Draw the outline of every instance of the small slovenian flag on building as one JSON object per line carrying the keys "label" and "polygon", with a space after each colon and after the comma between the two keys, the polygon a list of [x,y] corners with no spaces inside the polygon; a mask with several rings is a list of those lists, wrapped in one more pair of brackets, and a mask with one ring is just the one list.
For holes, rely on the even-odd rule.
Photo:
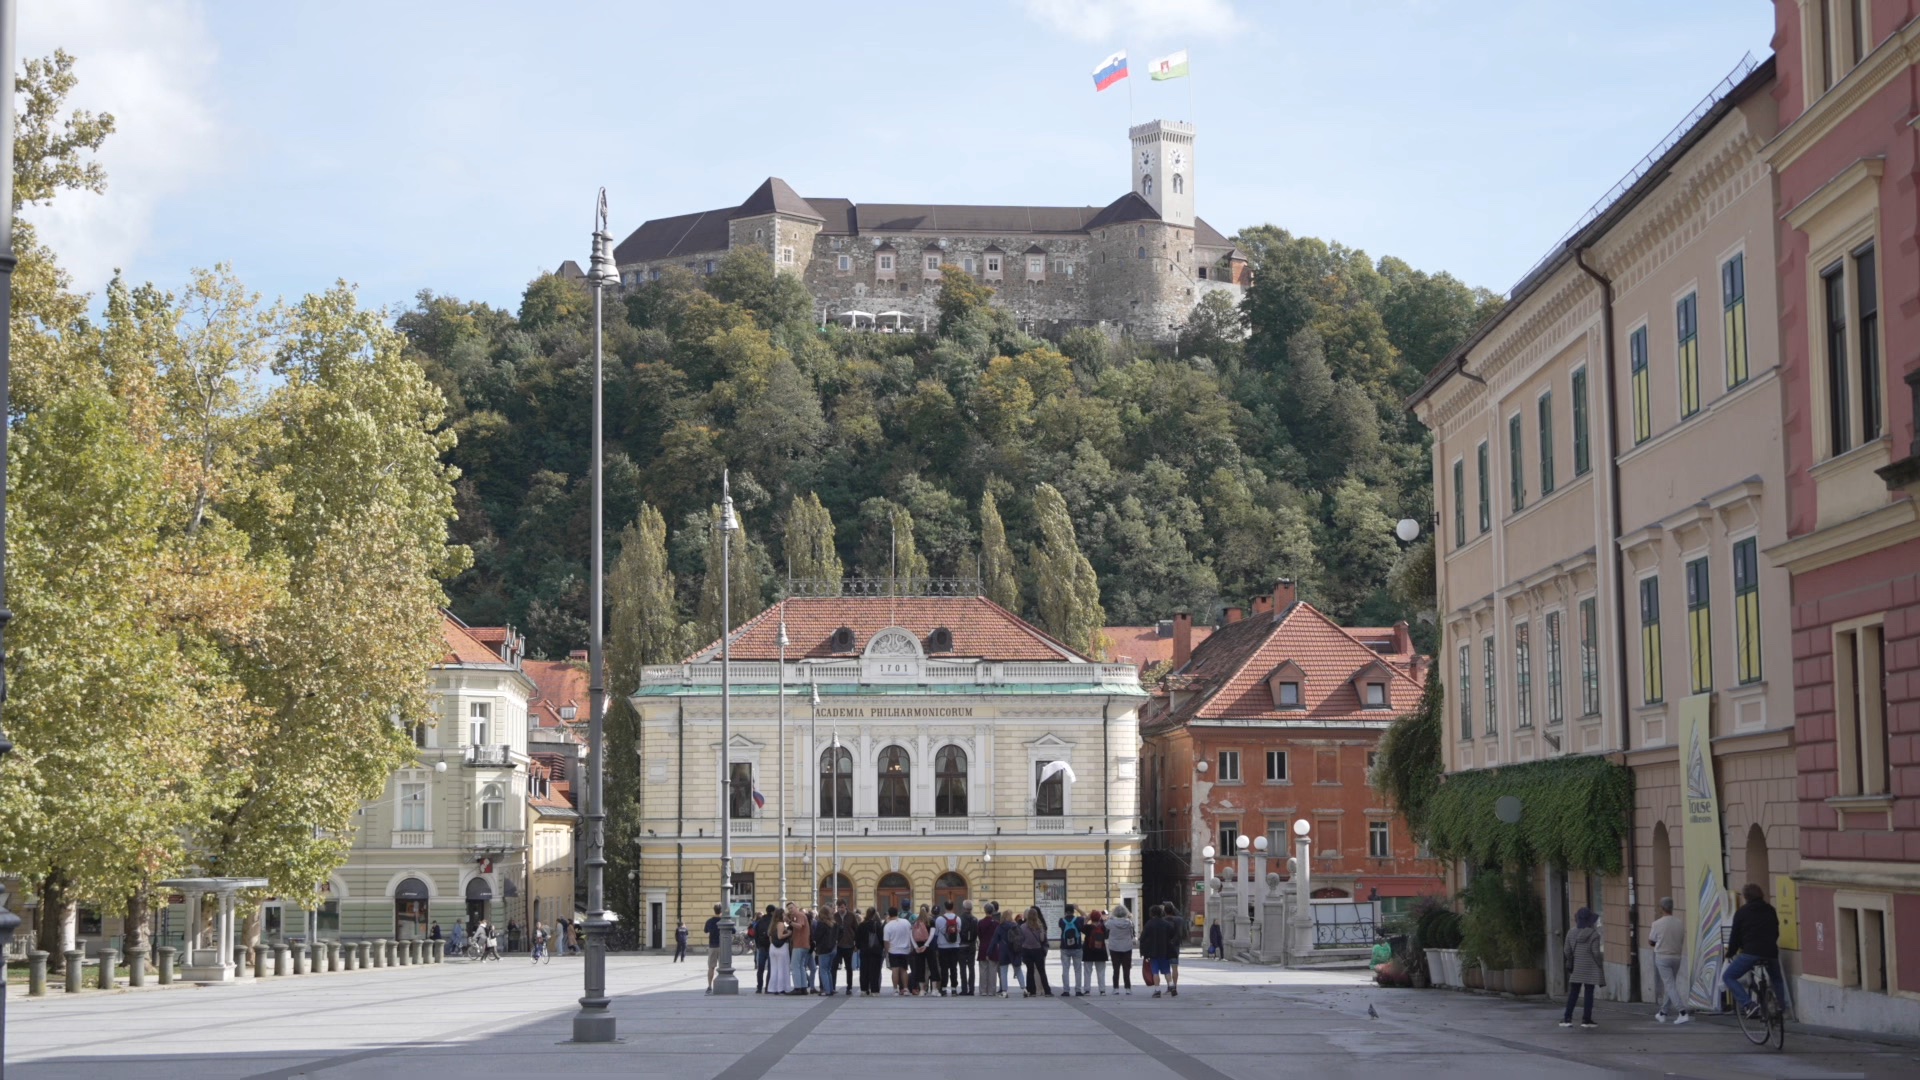
{"label": "small slovenian flag on building", "polygon": [[752,798],[756,808],[764,809],[766,801],[764,795],[755,788],[752,792]]}
{"label": "small slovenian flag on building", "polygon": [[1093,78],[1096,85],[1096,91],[1103,91],[1119,81],[1128,77],[1128,71],[1126,55],[1123,51],[1114,54],[1103,61],[1093,72]]}

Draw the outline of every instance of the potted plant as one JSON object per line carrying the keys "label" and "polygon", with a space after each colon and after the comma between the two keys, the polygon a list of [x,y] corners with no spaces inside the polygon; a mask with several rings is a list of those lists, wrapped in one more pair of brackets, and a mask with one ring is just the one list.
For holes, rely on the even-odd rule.
{"label": "potted plant", "polygon": [[1544,993],[1544,971],[1537,966],[1544,946],[1544,919],[1527,870],[1509,871],[1489,867],[1476,874],[1461,895],[1465,910],[1460,921],[1462,949],[1468,961],[1482,968],[1481,981],[1486,989],[1504,992]]}
{"label": "potted plant", "polygon": [[1410,914],[1413,923],[1410,944],[1410,955],[1421,961],[1421,972],[1414,974],[1417,986],[1423,973],[1433,984],[1445,987],[1461,987],[1463,983],[1459,948],[1461,942],[1460,917],[1443,897],[1430,896],[1418,898],[1413,905]]}

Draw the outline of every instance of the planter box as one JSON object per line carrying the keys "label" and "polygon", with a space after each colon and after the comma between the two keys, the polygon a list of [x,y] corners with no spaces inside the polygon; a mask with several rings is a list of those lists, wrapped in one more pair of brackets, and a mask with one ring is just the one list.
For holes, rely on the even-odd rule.
{"label": "planter box", "polygon": [[1545,995],[1546,991],[1546,975],[1544,969],[1536,968],[1524,968],[1522,969],[1510,969],[1501,973],[1504,977],[1506,991],[1521,996]]}
{"label": "planter box", "polygon": [[1475,989],[1482,989],[1484,969],[1477,963],[1462,963],[1463,984],[1466,988]]}
{"label": "planter box", "polygon": [[1507,978],[1508,972],[1504,969],[1495,969],[1489,968],[1482,971],[1482,984],[1484,989],[1491,992],[1505,992],[1507,988]]}
{"label": "planter box", "polygon": [[1464,987],[1462,967],[1459,950],[1455,949],[1424,949],[1428,971],[1433,985],[1443,987]]}

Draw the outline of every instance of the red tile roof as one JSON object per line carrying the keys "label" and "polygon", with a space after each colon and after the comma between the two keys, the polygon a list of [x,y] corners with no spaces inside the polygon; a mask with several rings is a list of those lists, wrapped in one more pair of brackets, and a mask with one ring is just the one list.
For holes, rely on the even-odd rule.
{"label": "red tile roof", "polygon": [[[1146,726],[1158,727],[1211,719],[1330,722],[1382,721],[1415,709],[1422,689],[1415,672],[1416,655],[1411,651],[1381,651],[1372,646],[1375,641],[1390,648],[1406,640],[1396,629],[1345,630],[1310,605],[1299,601],[1280,614],[1256,614],[1218,628],[1194,653],[1188,664],[1163,681],[1177,690],[1191,692],[1177,709],[1167,714],[1164,699],[1157,696]],[[1281,664],[1291,660],[1304,674],[1301,690],[1303,708],[1278,709],[1266,680]],[[1388,709],[1364,709],[1353,677],[1376,665],[1387,674]]]}
{"label": "red tile roof", "polygon": [[[531,723],[540,728],[560,728],[590,722],[589,675],[586,666],[574,661],[523,660],[522,667],[537,687],[528,704],[528,714]],[[575,716],[571,722],[562,718],[560,710],[569,703],[575,707]]]}
{"label": "red tile roof", "polygon": [[[1174,639],[1171,632],[1162,637],[1157,625],[1104,627],[1103,631],[1109,642],[1108,659],[1115,662],[1127,660],[1144,669],[1162,661],[1170,661],[1173,655]],[[1193,626],[1191,644],[1196,647],[1212,633],[1212,627]]]}
{"label": "red tile roof", "polygon": [[[859,656],[877,632],[896,625],[914,634],[924,644],[933,630],[944,627],[952,633],[952,649],[929,656],[1004,661],[1054,661],[1087,659],[984,597],[793,597],[773,606],[735,631],[730,651],[734,660],[769,661],[778,659],[778,627],[784,609],[790,644],[787,650],[788,660]],[[843,625],[855,632],[851,650],[835,651],[831,644],[832,634]],[[712,642],[689,659],[703,661],[718,658],[719,642]]]}
{"label": "red tile roof", "polygon": [[491,646],[479,636],[482,631],[493,630],[499,632],[504,642],[505,628],[471,628],[449,613],[443,612],[443,636],[447,649],[440,663],[444,665],[471,664],[502,664],[503,661],[496,644]]}

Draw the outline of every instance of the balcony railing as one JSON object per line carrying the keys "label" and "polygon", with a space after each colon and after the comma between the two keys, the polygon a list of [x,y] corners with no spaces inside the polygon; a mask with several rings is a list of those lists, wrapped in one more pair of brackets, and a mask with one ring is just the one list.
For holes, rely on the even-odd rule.
{"label": "balcony railing", "polygon": [[432,847],[432,833],[428,830],[395,830],[392,834],[392,849],[416,849]]}
{"label": "balcony railing", "polygon": [[524,846],[524,836],[518,830],[467,830],[464,834],[464,846],[470,849],[483,851],[500,852],[516,850]]}
{"label": "balcony railing", "polygon": [[513,765],[512,746],[503,744],[496,745],[470,745],[465,748],[464,765],[471,767],[509,767]]}

